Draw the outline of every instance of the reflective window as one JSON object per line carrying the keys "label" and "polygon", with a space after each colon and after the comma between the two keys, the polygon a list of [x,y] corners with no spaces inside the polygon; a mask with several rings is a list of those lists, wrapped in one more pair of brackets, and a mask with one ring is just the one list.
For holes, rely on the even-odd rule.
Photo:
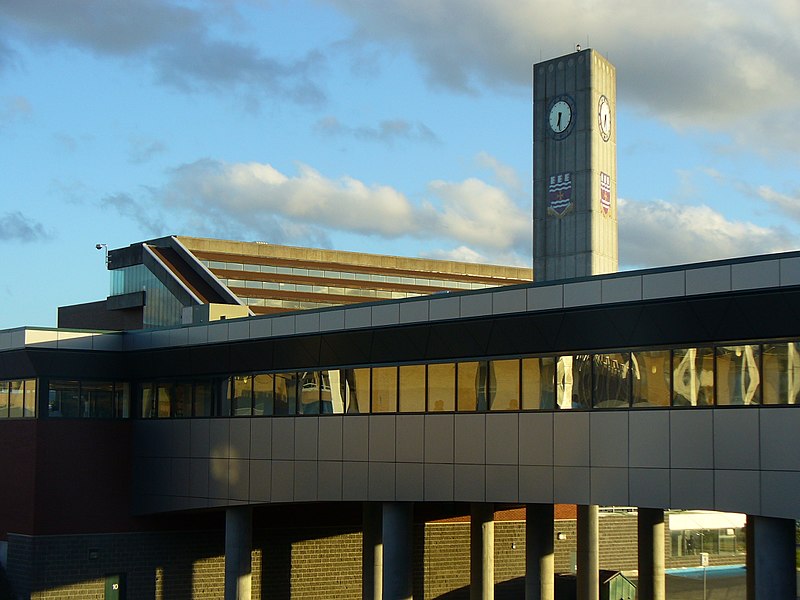
{"label": "reflective window", "polygon": [[344,397],[345,405],[345,412],[350,413],[370,413],[371,383],[371,373],[369,368],[361,368],[359,369],[349,369],[344,371],[345,375],[345,381],[343,385],[345,389]]}
{"label": "reflective window", "polygon": [[253,414],[258,415],[269,415],[273,414],[274,408],[274,376],[270,374],[259,374],[254,377],[253,384],[253,393],[254,407]]}
{"label": "reflective window", "polygon": [[673,349],[673,406],[699,406],[712,405],[714,401],[714,391],[713,362],[714,356],[713,349],[708,347]]}
{"label": "reflective window", "polygon": [[428,365],[427,379],[428,397],[428,412],[455,411],[455,401],[456,365],[453,363],[444,363],[442,364],[432,364]]}
{"label": "reflective window", "polygon": [[426,407],[425,404],[425,392],[426,388],[425,373],[425,365],[406,365],[399,368],[399,412],[424,412]]}
{"label": "reflective window", "polygon": [[764,344],[762,357],[763,365],[763,404],[796,404],[800,399],[800,343],[794,342]]}
{"label": "reflective window", "polygon": [[485,411],[487,408],[487,387],[488,365],[487,361],[481,361],[477,362],[465,362],[457,364],[457,377],[458,381],[457,396],[457,409],[459,412],[468,411]]}
{"label": "reflective window", "polygon": [[[140,413],[142,418],[153,418],[157,417],[155,401],[154,385],[151,383],[140,383],[139,390],[140,395],[139,399]],[[52,394],[52,381],[51,383],[51,396]]]}
{"label": "reflective window", "polygon": [[0,418],[7,418],[9,414],[9,386],[10,382],[6,381],[0,381]]}
{"label": "reflective window", "polygon": [[231,412],[231,416],[250,416],[252,413],[252,377],[248,375],[236,376],[231,378],[230,394]]}
{"label": "reflective window", "polygon": [[541,409],[550,410],[555,407],[555,391],[554,387],[555,373],[555,359],[551,357],[543,357],[539,358],[527,358],[522,360],[522,410],[537,410]]}
{"label": "reflective window", "polygon": [[489,411],[520,410],[520,359],[511,360],[498,360],[489,362],[489,388],[488,393]]}
{"label": "reflective window", "polygon": [[213,415],[214,397],[212,381],[197,381],[194,386],[193,411],[194,416],[199,417],[208,417]]}
{"label": "reflective window", "polygon": [[75,418],[80,417],[80,391],[79,381],[52,380],[50,382],[48,398],[49,416],[54,417],[60,417]]}
{"label": "reflective window", "polygon": [[188,417],[192,416],[192,382],[176,382],[173,389],[172,408],[172,417]]}
{"label": "reflective window", "polygon": [[760,349],[760,345],[737,345],[735,346],[720,346],[716,348],[716,404],[721,405],[761,404]]}
{"label": "reflective window", "polygon": [[556,382],[557,402],[559,409],[587,408],[591,407],[592,377],[592,366],[591,355],[576,355],[559,357],[556,366]]}
{"label": "reflective window", "polygon": [[81,417],[88,417],[111,418],[114,416],[114,386],[112,382],[82,382],[80,387]]}
{"label": "reflective window", "polygon": [[378,367],[372,369],[372,413],[382,413],[397,412],[397,367]]}
{"label": "reflective window", "polygon": [[10,393],[9,400],[9,417],[14,418],[19,418],[23,417],[24,393],[24,386],[23,381],[18,380],[14,381],[10,381],[9,389]]}
{"label": "reflective window", "polygon": [[300,401],[298,407],[299,414],[309,414],[316,415],[320,414],[321,381],[320,372],[316,371],[309,371],[300,373]]}
{"label": "reflective window", "polygon": [[288,415],[296,413],[297,399],[297,392],[298,378],[296,373],[280,373],[275,375],[274,415]]}
{"label": "reflective window", "polygon": [[671,354],[670,350],[635,351],[631,355],[632,402],[634,408],[665,407],[670,405],[670,392]]}
{"label": "reflective window", "polygon": [[630,404],[630,389],[629,362],[630,358],[628,353],[611,353],[607,354],[595,354],[592,372],[593,384],[593,405],[598,408],[628,408]]}
{"label": "reflective window", "polygon": [[172,397],[173,387],[171,383],[167,382],[163,382],[156,385],[156,409],[158,418],[169,418],[172,414]]}

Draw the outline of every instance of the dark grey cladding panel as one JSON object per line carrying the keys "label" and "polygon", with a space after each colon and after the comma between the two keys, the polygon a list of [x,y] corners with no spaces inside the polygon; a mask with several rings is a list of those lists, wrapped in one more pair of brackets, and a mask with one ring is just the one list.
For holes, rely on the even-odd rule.
{"label": "dark grey cladding panel", "polygon": [[323,336],[320,348],[320,365],[329,366],[370,363],[373,335],[372,331],[359,330],[355,331],[331,333]]}
{"label": "dark grey cladding panel", "polygon": [[541,315],[524,315],[508,317],[497,317],[494,321],[487,347],[488,354],[522,354],[532,352],[532,347],[542,349],[546,348],[554,336],[548,334],[552,328],[540,328],[539,323],[547,323],[553,320],[552,316],[546,318]]}
{"label": "dark grey cladding panel", "polygon": [[289,369],[304,366],[311,366],[319,364],[320,352],[320,340],[318,335],[312,335],[308,336],[299,336],[287,338],[276,339],[274,348],[272,368],[279,369]]}
{"label": "dark grey cladding panel", "polygon": [[119,360],[125,355],[115,352],[81,351],[67,351],[63,350],[29,347],[23,351],[0,352],[0,369],[8,373],[9,378],[18,378],[26,376],[45,376],[77,378],[98,378],[102,377],[121,378],[128,376],[125,360]]}
{"label": "dark grey cladding panel", "polygon": [[226,358],[229,362],[229,370],[234,372],[266,370],[272,366],[274,360],[275,344],[274,340],[259,340],[257,341],[234,343],[230,343],[230,352]]}
{"label": "dark grey cladding panel", "polygon": [[429,340],[427,358],[431,360],[473,357],[485,355],[489,346],[492,331],[493,319],[486,320],[478,319],[477,320],[440,323],[430,325],[431,330]]}
{"label": "dark grey cladding panel", "polygon": [[396,501],[414,501],[424,497],[424,465],[420,463],[408,463],[398,462],[395,467],[396,486],[395,497]]}
{"label": "dark grey cladding panel", "polygon": [[744,471],[740,470],[716,470],[714,475],[715,479],[715,510],[722,511],[743,512],[757,515],[761,513],[761,501],[760,497],[761,485],[761,474],[755,470]]}
{"label": "dark grey cladding panel", "polygon": [[177,457],[187,457],[191,456],[191,420],[187,419],[178,419],[173,425],[171,433],[172,441],[172,450],[171,455]]}
{"label": "dark grey cladding panel", "polygon": [[327,462],[318,462],[318,499],[321,501],[337,501],[342,499],[342,481],[343,475],[342,462],[336,461],[331,461]]}
{"label": "dark grey cladding panel", "polygon": [[469,465],[459,464],[454,465],[454,492],[455,496],[459,501],[476,502],[484,502],[487,498],[486,466],[482,464],[471,464]]}
{"label": "dark grey cladding panel", "polygon": [[629,493],[629,471],[627,468],[605,467],[599,468],[592,468],[590,485],[591,485],[592,504],[597,503],[595,499],[601,500],[603,504],[607,504],[622,506],[630,506]]}
{"label": "dark grey cladding panel", "polygon": [[372,361],[376,363],[399,362],[409,362],[418,361],[422,357],[427,356],[427,350],[431,328],[427,326],[410,326],[399,328],[376,329],[374,333],[371,354]]}
{"label": "dark grey cladding panel", "polygon": [[714,471],[699,469],[677,469],[673,468],[670,472],[670,479],[671,495],[670,508],[678,509],[685,508],[714,510],[715,505],[714,498]]}
{"label": "dark grey cladding panel", "polygon": [[250,494],[250,469],[249,460],[235,459],[230,459],[228,466],[228,497],[233,500],[248,501]]}
{"label": "dark grey cladding panel", "polygon": [[38,375],[34,362],[32,359],[36,354],[36,350],[25,350],[22,349],[4,352],[0,352],[0,378],[7,379],[29,377],[33,377]]}
{"label": "dark grey cladding panel", "polygon": [[221,345],[195,346],[187,350],[193,371],[197,374],[217,374],[230,372],[230,344],[223,344]]}

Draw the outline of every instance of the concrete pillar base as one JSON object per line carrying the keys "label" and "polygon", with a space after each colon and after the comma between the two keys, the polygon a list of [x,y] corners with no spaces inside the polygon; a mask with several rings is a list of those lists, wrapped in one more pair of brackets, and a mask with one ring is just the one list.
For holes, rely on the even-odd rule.
{"label": "concrete pillar base", "polygon": [[638,600],[666,600],[665,585],[664,525],[664,513],[663,509],[639,508],[638,513],[638,561],[639,577],[637,593]]}
{"label": "concrete pillar base", "polygon": [[362,547],[362,600],[381,600],[383,593],[382,587],[383,579],[382,509],[380,503],[365,502],[363,506]]}
{"label": "concrete pillar base", "polygon": [[598,518],[599,510],[597,505],[578,505],[577,512],[577,600],[599,600],[599,527]]}
{"label": "concrete pillar base", "polygon": [[748,515],[746,527],[747,559],[747,600],[769,600],[781,598],[793,599],[797,597],[797,586],[795,540],[795,520],[764,517]]}
{"label": "concrete pillar base", "polygon": [[226,508],[225,559],[225,581],[224,596],[225,600],[251,600],[252,554],[252,508],[248,506]]}
{"label": "concrete pillar base", "polygon": [[384,502],[383,507],[383,600],[412,600],[413,594],[413,504],[401,502]]}
{"label": "concrete pillar base", "polygon": [[494,596],[494,506],[490,503],[473,503],[471,507],[470,536],[470,600],[493,600]]}
{"label": "concrete pillar base", "polygon": [[550,504],[527,504],[526,509],[526,553],[525,600],[554,600],[554,506]]}

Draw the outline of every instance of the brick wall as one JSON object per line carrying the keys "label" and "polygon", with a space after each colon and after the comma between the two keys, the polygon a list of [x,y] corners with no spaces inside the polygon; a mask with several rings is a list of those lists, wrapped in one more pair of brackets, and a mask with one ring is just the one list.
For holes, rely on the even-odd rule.
{"label": "brick wall", "polygon": [[[129,599],[183,600],[188,598],[221,599],[224,593],[224,533],[220,530],[197,531],[31,537],[10,534],[7,573],[18,595],[38,600],[79,598],[89,600],[102,600],[106,574],[125,573]],[[262,529],[254,531],[253,572],[253,598],[281,599],[361,599],[361,532],[343,527],[289,527]],[[469,574],[469,525],[468,521],[417,524],[413,533],[416,551],[414,563],[415,599],[446,598],[450,600],[468,598]],[[495,576],[497,600],[519,596],[524,575],[525,521],[495,521]],[[637,568],[636,516],[615,514],[599,517],[601,541],[600,568],[631,570]],[[555,572],[571,572],[575,554],[576,529],[574,520],[556,520],[554,530],[567,538],[555,541]],[[671,558],[668,531],[665,540],[668,567],[698,565],[699,557]],[[711,557],[713,564],[743,563],[743,555],[728,557]]]}

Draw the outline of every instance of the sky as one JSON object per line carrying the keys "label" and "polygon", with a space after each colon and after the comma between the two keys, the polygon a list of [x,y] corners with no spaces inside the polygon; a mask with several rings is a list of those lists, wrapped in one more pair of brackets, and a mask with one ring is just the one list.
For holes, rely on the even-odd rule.
{"label": "sky", "polygon": [[0,329],[22,326],[55,327],[58,306],[104,299],[110,284],[100,243],[115,248],[162,235],[188,235],[356,251],[531,266],[532,64],[572,52],[576,44],[596,49],[616,66],[620,266],[622,270],[800,249],[800,3],[796,0],[561,0],[204,0],[0,0]]}

